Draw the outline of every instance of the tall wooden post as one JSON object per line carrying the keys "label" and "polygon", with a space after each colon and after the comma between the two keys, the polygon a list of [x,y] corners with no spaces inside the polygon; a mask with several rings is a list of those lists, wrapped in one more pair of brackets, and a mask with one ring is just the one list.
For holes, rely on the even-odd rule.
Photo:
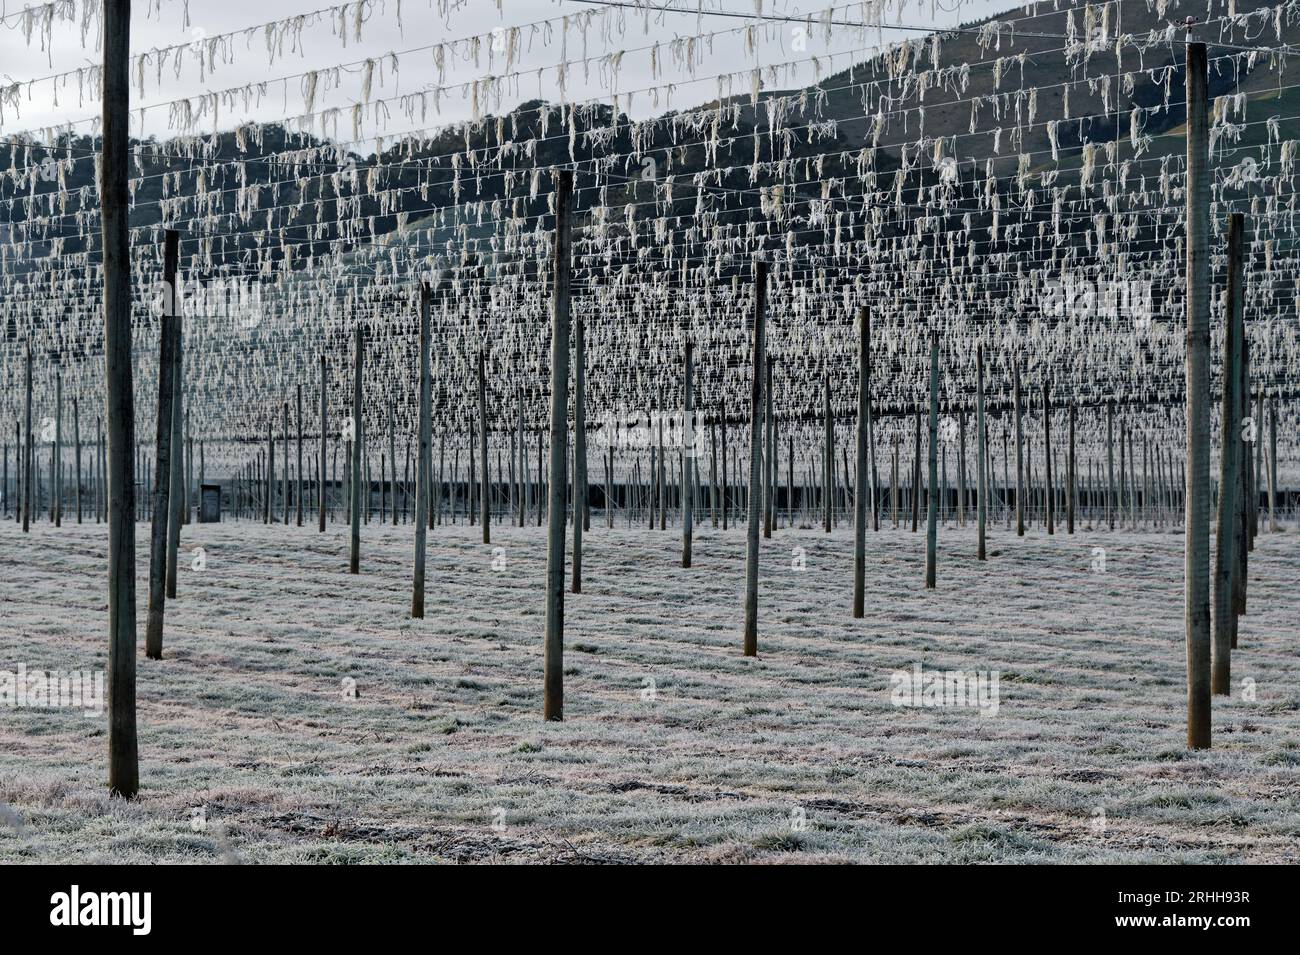
{"label": "tall wooden post", "polygon": [[296,526],[303,527],[304,505],[303,497],[304,487],[303,420],[302,384],[298,382],[296,392],[297,453],[296,494]]}
{"label": "tall wooden post", "polygon": [[1076,405],[1072,399],[1069,405],[1068,428],[1066,507],[1067,534],[1074,534],[1076,495],[1077,497],[1076,464]]}
{"label": "tall wooden post", "polygon": [[1053,477],[1053,464],[1051,440],[1051,416],[1052,412],[1048,382],[1044,380],[1042,387],[1044,431],[1045,487],[1046,525],[1048,534],[1053,536],[1055,527],[1055,487]]}
{"label": "tall wooden post", "polygon": [[823,386],[824,442],[823,486],[823,521],[825,534],[832,531],[832,512],[834,505],[834,437],[831,407],[829,373],[824,373]]}
{"label": "tall wooden post", "polygon": [[[350,472],[350,536],[349,573],[359,574],[360,531],[362,516],[362,471],[363,421],[363,389],[364,349],[362,328],[359,323],[354,331],[354,372],[352,414],[352,430]],[[369,498],[369,486],[365,490],[365,496]]]}
{"label": "tall wooden post", "polygon": [[326,494],[327,478],[327,368],[325,355],[321,353],[320,358],[320,431],[319,454],[318,533],[324,533],[326,525],[327,492]]}
{"label": "tall wooden post", "polygon": [[412,618],[424,618],[424,601],[427,523],[427,509],[429,505],[429,473],[431,469],[431,373],[430,350],[430,287],[422,282],[420,291],[419,314],[419,361],[418,454],[416,466],[416,504],[414,524],[415,542],[411,614]]}
{"label": "tall wooden post", "polygon": [[657,431],[658,435],[658,459],[655,479],[658,491],[657,509],[659,517],[659,530],[666,530],[666,515],[668,503],[667,483],[666,479],[667,473],[664,434],[666,411],[663,386],[659,391],[658,407],[659,411]]}
{"label": "tall wooden post", "polygon": [[870,383],[870,326],[867,308],[859,305],[858,312],[859,339],[858,356],[858,407],[856,461],[856,487],[854,495],[854,575],[852,616],[857,619],[865,616],[865,541],[869,475],[868,470],[868,426]]}
{"label": "tall wooden post", "polygon": [[563,667],[565,544],[565,505],[570,318],[572,170],[561,170],[557,173],[555,202],[556,218],[553,246],[550,431],[547,570],[544,659],[544,720],[563,720]]}
{"label": "tall wooden post", "polygon": [[[1277,450],[1277,401],[1275,396],[1269,399],[1269,451],[1268,458],[1265,464],[1268,470],[1268,493],[1269,527],[1270,533],[1276,533],[1278,529],[1276,514],[1276,501],[1278,481]],[[1262,415],[1260,423],[1262,428]],[[1263,404],[1261,400],[1261,409]]]}
{"label": "tall wooden post", "polygon": [[727,437],[728,433],[725,398],[720,403],[721,443],[721,509],[722,527],[724,531],[728,529],[729,509],[729,504],[727,495],[729,483],[728,466],[728,444]]}
{"label": "tall wooden post", "polygon": [[108,422],[108,628],[109,634],[108,673],[109,761],[108,784],[111,794],[133,799],[139,787],[135,702],[136,615],[135,576],[134,405],[128,217],[130,0],[118,0],[103,5],[103,88],[102,155],[100,175],[105,327],[106,403]]}
{"label": "tall wooden post", "polygon": [[270,524],[274,518],[274,444],[273,425],[274,417],[273,410],[267,421],[267,458],[265,472],[263,476],[266,492],[264,506],[264,524]]}
{"label": "tall wooden post", "polygon": [[179,310],[175,310],[173,314],[172,329],[174,340],[172,347],[174,366],[170,410],[169,414],[171,433],[169,464],[168,519],[165,597],[171,600],[177,597],[179,540],[184,517],[182,421],[182,397],[184,377],[184,342],[183,319]]}
{"label": "tall wooden post", "polygon": [[773,399],[774,360],[770,355],[766,357],[766,376],[764,405],[765,423],[763,483],[763,537],[770,539],[772,534],[775,507],[773,501],[775,478],[775,459],[777,451],[774,436]]}
{"label": "tall wooden post", "polygon": [[289,421],[289,403],[285,400],[282,404],[283,463],[282,490],[283,524],[288,527],[290,521],[290,481],[289,448],[290,444]]}
{"label": "tall wooden post", "polygon": [[31,346],[28,342],[25,353],[25,374],[24,435],[20,453],[21,462],[22,522],[24,533],[30,532],[32,502],[33,443],[32,438],[32,397],[33,391],[32,372],[33,368]]}
{"label": "tall wooden post", "polygon": [[491,504],[490,493],[491,484],[488,460],[486,400],[485,355],[481,349],[478,355],[478,404],[479,444],[481,479],[480,500],[482,532],[482,543],[490,543]]}
{"label": "tall wooden post", "polygon": [[757,656],[758,586],[763,427],[765,352],[765,308],[768,265],[765,261],[755,262],[755,274],[750,421],[750,467],[749,472],[748,519],[746,528],[747,546],[744,615],[743,652],[745,656]]}
{"label": "tall wooden post", "polygon": [[937,478],[938,385],[939,367],[937,331],[931,331],[930,364],[929,441],[928,452],[929,474],[928,478],[930,491],[928,495],[925,587],[933,589],[936,585],[937,543]]}
{"label": "tall wooden post", "polygon": [[982,344],[977,346],[977,466],[977,560],[986,561],[987,480],[987,437],[985,423],[984,372]]}
{"label": "tall wooden post", "polygon": [[718,453],[716,431],[716,422],[711,422],[709,431],[710,441],[710,492],[709,497],[712,527],[716,529],[719,525],[718,502]]}
{"label": "tall wooden post", "polygon": [[1012,359],[1013,381],[1014,422],[1016,442],[1016,527],[1018,536],[1025,536],[1025,513],[1024,504],[1025,492],[1024,469],[1024,446],[1020,381],[1018,362]]}
{"label": "tall wooden post", "polygon": [[585,377],[584,322],[580,317],[574,325],[575,397],[573,492],[574,500],[572,577],[571,586],[574,593],[581,593],[582,569],[582,535],[586,527],[586,502],[588,491],[586,477],[586,451],[584,406],[585,394]]}
{"label": "tall wooden post", "polygon": [[1210,283],[1208,250],[1210,179],[1208,170],[1207,63],[1205,44],[1188,42],[1186,53],[1187,152],[1186,179],[1186,404],[1187,449],[1184,508],[1185,544],[1185,623],[1187,662],[1188,748],[1208,748],[1211,743],[1211,717],[1209,569],[1209,307]]}
{"label": "tall wooden post", "polygon": [[53,522],[55,527],[61,527],[63,495],[62,488],[62,449],[63,387],[61,370],[56,375],[56,399],[55,440],[51,481]]}
{"label": "tall wooden post", "polygon": [[174,395],[176,320],[178,309],[176,272],[178,265],[179,234],[172,229],[164,232],[164,297],[159,336],[159,381],[157,395],[155,469],[149,572],[149,594],[146,636],[146,656],[151,659],[161,659],[162,653],[169,531],[172,422]]}
{"label": "tall wooden post", "polygon": [[693,491],[689,477],[692,470],[690,466],[697,452],[693,415],[693,344],[688,339],[685,343],[683,389],[683,465],[681,479],[682,551],[681,563],[684,568],[692,567],[693,504]]}

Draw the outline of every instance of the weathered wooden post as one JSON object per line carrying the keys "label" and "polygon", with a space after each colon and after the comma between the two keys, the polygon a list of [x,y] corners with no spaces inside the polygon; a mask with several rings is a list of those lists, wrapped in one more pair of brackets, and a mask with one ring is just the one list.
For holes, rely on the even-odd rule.
{"label": "weathered wooden post", "polygon": [[977,472],[977,560],[986,561],[987,478],[987,437],[985,423],[984,372],[982,344],[977,346]]}
{"label": "weathered wooden post", "polygon": [[[1269,453],[1266,465],[1268,472],[1268,493],[1269,527],[1270,533],[1276,533],[1278,529],[1276,514],[1276,495],[1278,483],[1277,452],[1277,398],[1272,396],[1269,400]],[[1262,418],[1260,424],[1262,426]]]}
{"label": "weathered wooden post", "polygon": [[710,475],[709,479],[710,491],[709,497],[712,527],[716,529],[719,525],[718,502],[718,466],[717,429],[716,422],[711,422],[709,431],[710,437]]}
{"label": "weathered wooden post", "polygon": [[766,382],[764,391],[765,421],[763,484],[763,537],[770,539],[772,535],[775,508],[772,500],[774,492],[774,471],[776,452],[774,436],[773,401],[774,360],[770,355],[766,357]]}
{"label": "weathered wooden post", "polygon": [[157,396],[155,470],[149,566],[149,593],[146,635],[146,657],[161,660],[162,652],[169,542],[170,493],[172,422],[174,402],[175,348],[177,340],[175,328],[179,311],[176,276],[178,266],[179,234],[173,229],[164,232],[164,296],[159,335],[159,380]]}
{"label": "weathered wooden post", "polygon": [[296,494],[296,525],[300,528],[303,524],[304,505],[303,498],[304,486],[303,425],[302,384],[298,382],[296,392],[297,453]]}
{"label": "weathered wooden post", "polygon": [[[352,414],[352,436],[350,452],[350,533],[349,574],[359,574],[360,533],[362,514],[362,454],[364,426],[363,421],[363,390],[364,350],[362,326],[359,322],[354,331],[354,372]],[[369,496],[368,486],[365,495]]]}
{"label": "weathered wooden post", "polygon": [[1067,462],[1066,466],[1067,474],[1066,506],[1067,534],[1074,534],[1076,497],[1077,493],[1076,468],[1076,405],[1072,399],[1069,405]]}
{"label": "weathered wooden post", "polygon": [[[273,521],[274,497],[274,455],[273,412],[268,416],[267,429],[267,458],[265,471],[263,476],[265,488],[264,515],[264,523],[269,524]],[[179,447],[179,438],[177,442]]]}
{"label": "weathered wooden post", "polygon": [[1012,358],[1014,418],[1016,453],[1016,527],[1018,536],[1024,536],[1025,531],[1024,510],[1025,487],[1024,474],[1024,445],[1022,415],[1022,404],[1020,390],[1020,379],[1018,363]]}
{"label": "weathered wooden post", "polygon": [[318,497],[318,533],[324,533],[326,526],[327,492],[326,493],[327,477],[326,459],[327,451],[327,368],[325,355],[321,353],[320,358],[320,416],[319,471],[320,485]]}
{"label": "weathered wooden post", "polygon": [[1114,400],[1109,400],[1106,405],[1107,423],[1107,471],[1106,512],[1109,529],[1113,531],[1115,527],[1116,494],[1115,479],[1114,432]]}
{"label": "weathered wooden post", "polygon": [[930,369],[929,436],[928,456],[929,472],[928,476],[929,488],[927,514],[926,570],[925,587],[932,589],[936,586],[938,500],[935,491],[937,483],[938,379],[939,374],[938,335],[937,330],[931,330]]}
{"label": "weathered wooden post", "polygon": [[108,620],[109,642],[107,687],[108,703],[109,792],[114,795],[133,799],[139,788],[135,701],[136,617],[135,580],[135,497],[132,450],[135,444],[128,217],[130,0],[103,4],[102,145],[99,192],[101,208],[105,329],[106,403],[108,422]]}
{"label": "weathered wooden post", "polygon": [[859,341],[858,356],[858,407],[856,461],[856,489],[854,495],[854,581],[852,617],[864,618],[865,596],[865,546],[868,470],[868,424],[870,381],[870,337],[868,312],[865,306],[858,306]]}
{"label": "weathered wooden post", "polygon": [[416,506],[414,526],[415,542],[411,614],[413,618],[424,618],[424,601],[429,473],[431,466],[431,373],[430,350],[430,287],[422,282],[420,290],[419,315],[419,359],[418,454],[416,466]]}
{"label": "weathered wooden post", "polygon": [[1045,497],[1047,533],[1053,536],[1055,517],[1054,509],[1055,501],[1055,487],[1053,479],[1053,464],[1051,440],[1051,419],[1052,411],[1048,381],[1044,379],[1042,387],[1044,431],[1044,453],[1046,492]]}
{"label": "weathered wooden post", "polygon": [[1209,456],[1209,221],[1208,122],[1206,104],[1208,74],[1205,44],[1189,42],[1186,49],[1187,161],[1185,177],[1186,211],[1186,404],[1187,453],[1185,483],[1185,621],[1187,662],[1188,748],[1208,748],[1211,743],[1210,617],[1209,596]]}
{"label": "weathered wooden post", "polygon": [[478,354],[478,398],[479,448],[481,469],[481,481],[480,498],[482,533],[482,542],[486,544],[490,543],[491,505],[491,484],[488,460],[486,398],[485,353],[481,349]]}
{"label": "weathered wooden post", "polygon": [[890,498],[891,503],[893,523],[893,528],[898,530],[900,519],[899,509],[900,497],[900,437],[896,430],[891,437],[892,454]]}
{"label": "weathered wooden post", "polygon": [[1243,214],[1231,213],[1228,224],[1227,284],[1224,296],[1225,313],[1221,413],[1219,483],[1212,594],[1211,691],[1215,695],[1231,695],[1230,662],[1234,619],[1233,578],[1238,569],[1234,553],[1238,521],[1239,465],[1241,440],[1240,421],[1242,414],[1241,369],[1243,326]]}
{"label": "weathered wooden post", "polygon": [[696,452],[696,439],[693,416],[693,350],[692,342],[688,339],[685,343],[683,389],[683,418],[682,437],[683,465],[681,479],[682,567],[689,568],[692,563],[693,495],[689,477],[691,470],[690,464],[694,459]]}
{"label": "weathered wooden post", "polygon": [[724,531],[728,529],[729,505],[727,494],[729,485],[728,472],[728,447],[727,436],[728,432],[725,399],[724,397],[720,403],[721,439],[721,472],[722,476],[721,497],[722,527]]}
{"label": "weathered wooden post", "polygon": [[171,431],[169,458],[168,522],[165,597],[171,600],[177,597],[179,540],[184,517],[182,420],[184,372],[184,342],[183,319],[180,310],[176,308],[173,312],[172,331],[174,338],[172,349],[174,364],[170,410],[169,414]]}
{"label": "weathered wooden post", "polygon": [[555,202],[556,218],[553,247],[550,433],[547,576],[544,657],[544,720],[563,720],[563,642],[564,630],[565,510],[570,318],[571,250],[571,206],[573,187],[573,171],[560,169],[557,173]]}
{"label": "weathered wooden post", "polygon": [[825,533],[830,533],[832,529],[832,510],[834,506],[834,487],[833,483],[834,467],[834,438],[831,406],[829,373],[824,373],[823,390],[824,434],[823,492],[823,524]]}
{"label": "weathered wooden post", "polygon": [[745,589],[743,652],[745,656],[757,656],[758,577],[761,492],[764,395],[764,373],[766,365],[765,338],[765,308],[768,265],[764,260],[754,263],[755,272],[751,391],[749,492],[747,504],[748,519],[746,528],[747,546]]}
{"label": "weathered wooden post", "polygon": [[27,343],[25,354],[25,377],[24,434],[21,450],[22,518],[23,530],[26,534],[30,530],[32,499],[33,444],[32,437],[32,396],[33,392],[32,373],[32,355],[30,343]]}
{"label": "weathered wooden post", "polygon": [[667,406],[664,399],[664,390],[661,384],[659,391],[658,410],[658,460],[656,476],[658,495],[657,506],[660,530],[666,530],[666,516],[668,504],[667,477],[667,470],[664,435],[664,429]]}
{"label": "weathered wooden post", "polygon": [[288,526],[290,522],[290,496],[291,482],[289,459],[289,444],[290,440],[289,423],[289,403],[285,400],[282,404],[283,462],[282,489],[283,525]]}
{"label": "weathered wooden post", "polygon": [[62,451],[63,387],[61,370],[56,375],[56,402],[55,435],[51,488],[52,492],[52,514],[54,526],[61,527],[63,495],[62,490]]}

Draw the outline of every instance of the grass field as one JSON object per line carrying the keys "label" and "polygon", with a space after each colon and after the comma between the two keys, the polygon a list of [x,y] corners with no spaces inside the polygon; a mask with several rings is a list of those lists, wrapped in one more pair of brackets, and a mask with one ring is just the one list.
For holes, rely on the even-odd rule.
{"label": "grass field", "polygon": [[[493,527],[493,548],[464,525],[431,531],[428,618],[409,620],[410,528],[365,527],[361,576],[347,575],[344,531],[229,523],[186,527],[179,599],[168,606],[165,660],[138,662],[142,794],[131,804],[106,797],[106,718],[65,709],[0,708],[0,862],[475,862],[479,861],[1286,862],[1300,854],[1300,534],[1261,534],[1250,564],[1249,607],[1234,662],[1232,698],[1215,698],[1215,749],[1191,755],[1184,747],[1183,537],[1166,532],[1015,536],[995,526],[987,564],[976,563],[972,528],[942,529],[937,592],[923,591],[923,536],[888,529],[868,536],[867,619],[850,619],[850,533],[784,528],[763,544],[759,658],[739,653],[743,531],[698,530],[693,570],[678,567],[679,531],[609,530],[596,515],[584,549],[584,593],[566,597],[566,722],[541,721],[544,538],[537,528]],[[27,538],[9,521],[0,526],[0,670],[104,669],[106,661],[104,528],[37,525]],[[895,706],[891,673],[923,670],[997,673],[998,709]]]}

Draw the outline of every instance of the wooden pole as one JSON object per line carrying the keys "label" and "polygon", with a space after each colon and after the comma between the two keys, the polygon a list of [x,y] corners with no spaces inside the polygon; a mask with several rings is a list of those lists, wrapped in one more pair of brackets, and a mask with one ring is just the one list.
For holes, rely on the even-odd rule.
{"label": "wooden pole", "polygon": [[765,322],[766,289],[768,266],[765,261],[755,262],[755,274],[750,421],[750,470],[749,475],[748,520],[746,528],[747,546],[744,611],[743,654],[747,656],[757,656],[757,632],[759,544],[761,493],[764,393],[764,373],[766,365]]}
{"label": "wooden pole", "polygon": [[870,320],[866,306],[858,306],[859,341],[858,346],[858,407],[856,461],[856,488],[854,496],[854,568],[852,617],[857,618],[865,617],[865,552],[866,514],[868,499],[868,430],[870,379]]}
{"label": "wooden pole", "polygon": [[683,568],[690,568],[692,564],[693,504],[693,490],[690,485],[690,464],[696,456],[696,440],[693,417],[693,344],[689,340],[685,342],[683,392],[684,394],[682,435],[683,465],[681,479],[682,555],[681,562]]}
{"label": "wooden pole", "polygon": [[490,529],[491,506],[490,491],[491,484],[488,458],[486,400],[485,355],[481,349],[478,354],[478,401],[479,447],[481,470],[481,481],[480,498],[482,533],[482,542],[486,544],[491,542]]}
{"label": "wooden pole", "polygon": [[283,524],[288,527],[290,521],[290,487],[289,443],[290,439],[289,424],[289,403],[285,400],[282,404],[283,463],[282,490]]}
{"label": "wooden pole", "polygon": [[570,318],[571,250],[571,206],[573,187],[573,171],[561,170],[557,173],[555,199],[556,221],[553,242],[550,437],[548,516],[547,580],[544,653],[544,720],[563,720],[563,638],[564,634],[565,504]]}
{"label": "wooden pole", "polygon": [[55,438],[51,487],[52,493],[52,514],[54,526],[61,527],[62,505],[62,447],[63,389],[61,371],[56,373],[56,401]]}
{"label": "wooden pole", "polygon": [[183,355],[184,343],[183,319],[179,310],[174,310],[172,325],[173,342],[172,349],[174,364],[170,409],[169,413],[171,433],[169,460],[168,520],[165,597],[174,600],[177,595],[178,561],[179,542],[183,517],[183,486],[182,400],[184,365]]}
{"label": "wooden pole", "polygon": [[1014,419],[1017,467],[1016,472],[1016,527],[1018,536],[1025,536],[1025,515],[1024,504],[1025,494],[1024,465],[1024,445],[1020,380],[1018,362],[1012,360]]}
{"label": "wooden pole", "polygon": [[350,466],[350,532],[349,573],[358,575],[359,569],[362,493],[363,395],[364,348],[362,327],[359,323],[354,331],[354,379],[353,383],[351,459]]}
{"label": "wooden pole", "polygon": [[327,368],[325,355],[321,353],[319,361],[320,369],[320,406],[319,479],[318,508],[318,533],[324,533],[326,528],[327,496],[326,492],[327,474]]}
{"label": "wooden pole", "polygon": [[297,457],[296,488],[296,526],[303,527],[304,509],[303,493],[304,489],[303,419],[302,384],[298,382],[296,390]]}
{"label": "wooden pole", "polygon": [[108,657],[109,793],[133,799],[139,788],[135,701],[136,616],[135,581],[135,498],[132,450],[135,446],[128,215],[130,0],[116,0],[103,5],[103,107],[100,191],[103,251],[106,386],[108,429]]}
{"label": "wooden pole", "polygon": [[982,343],[977,348],[977,496],[977,560],[986,561],[987,481],[987,439],[985,423],[984,372]]}
{"label": "wooden pole", "polygon": [[1053,464],[1051,440],[1051,418],[1052,412],[1048,382],[1044,380],[1042,387],[1044,431],[1044,454],[1045,468],[1044,472],[1046,491],[1045,497],[1047,533],[1053,536],[1055,527],[1055,487],[1053,479]]}
{"label": "wooden pole", "polygon": [[1269,451],[1268,458],[1265,463],[1268,470],[1268,493],[1269,527],[1270,533],[1276,533],[1278,529],[1276,514],[1276,501],[1278,481],[1277,452],[1277,401],[1274,397],[1269,399]]}
{"label": "wooden pole", "polygon": [[149,594],[146,636],[146,656],[151,659],[161,659],[162,654],[167,568],[170,495],[172,416],[174,388],[177,303],[176,299],[179,235],[175,230],[166,230],[164,234],[164,300],[159,332],[159,381],[157,395],[155,469],[149,571]]}
{"label": "wooden pole", "polygon": [[1188,748],[1208,748],[1211,743],[1211,721],[1209,559],[1209,300],[1210,294],[1209,247],[1210,174],[1208,170],[1207,61],[1205,44],[1188,42],[1186,54],[1187,151],[1186,180],[1186,404],[1187,458],[1185,472],[1184,526],[1185,530],[1185,622],[1187,665]]}
{"label": "wooden pole", "polygon": [[28,342],[25,353],[25,375],[24,436],[21,450],[22,518],[23,532],[28,533],[30,529],[32,502],[33,443],[32,438],[32,397],[33,391],[32,372],[33,368],[31,346]]}
{"label": "wooden pole", "polygon": [[938,340],[937,331],[932,331],[930,346],[930,395],[928,456],[929,470],[928,482],[929,488],[927,514],[926,568],[925,587],[932,589],[936,586],[937,542],[937,510],[938,500],[935,492],[937,483],[938,382],[939,373]]}
{"label": "wooden pole", "polygon": [[1067,474],[1066,505],[1067,534],[1073,534],[1075,523],[1075,510],[1077,490],[1076,471],[1076,405],[1072,399],[1069,405],[1068,423]]}
{"label": "wooden pole", "polygon": [[727,425],[725,397],[720,403],[721,439],[721,507],[722,527],[724,531],[728,529],[729,509],[729,504],[727,495],[729,482],[728,471],[728,443],[727,439],[728,429]]}
{"label": "wooden pole", "polygon": [[416,468],[415,542],[411,614],[412,618],[423,618],[425,611],[424,600],[429,476],[431,465],[431,372],[430,349],[430,287],[422,282],[420,292],[419,315],[419,365],[418,454]]}
{"label": "wooden pole", "polygon": [[770,539],[772,534],[774,515],[774,505],[772,499],[774,491],[774,466],[776,451],[774,436],[773,403],[774,359],[769,354],[766,358],[766,382],[764,394],[765,433],[764,446],[765,450],[763,474],[763,537]]}
{"label": "wooden pole", "polygon": [[829,372],[823,375],[824,454],[823,469],[823,522],[825,534],[832,531],[832,512],[834,505],[834,438],[831,408]]}

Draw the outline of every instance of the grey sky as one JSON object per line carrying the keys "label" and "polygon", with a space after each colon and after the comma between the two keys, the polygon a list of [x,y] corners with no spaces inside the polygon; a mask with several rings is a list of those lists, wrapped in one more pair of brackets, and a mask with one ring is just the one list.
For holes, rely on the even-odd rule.
{"label": "grey sky", "polygon": [[[169,100],[398,53],[402,54],[396,78],[381,60],[373,75],[371,99],[413,93],[439,80],[431,45],[554,18],[589,13],[594,4],[564,0],[400,0],[401,30],[397,24],[398,0],[377,0],[359,42],[341,43],[336,33],[337,17],[303,29],[301,51],[285,50],[270,64],[263,34],[233,39],[237,59],[202,78],[191,54],[177,78],[168,65],[160,88],[152,65],[148,71],[143,98],[134,90],[132,107],[157,106],[132,122],[132,132],[169,135]],[[819,57],[823,74],[846,67],[883,36],[886,41],[922,35],[918,29],[953,25],[1011,7],[1009,0],[905,0],[902,10],[890,2],[883,21],[914,27],[870,32],[836,26],[828,39],[820,27],[808,32],[796,23],[771,23],[756,29],[751,53],[740,30],[747,21],[729,17],[668,14],[651,17],[649,35],[642,32],[645,15],[629,9],[619,12],[627,32],[606,40],[597,26],[589,32],[585,54],[593,59],[621,49],[628,50],[618,70],[617,87],[622,92],[678,83],[671,99],[635,94],[629,111],[640,116],[696,104],[716,96],[718,74],[751,70],[754,66]],[[90,132],[101,107],[94,99],[81,97],[75,77],[64,81],[56,94],[53,81],[26,82],[99,62],[94,28],[83,48],[78,26],[56,25],[48,54],[37,35],[29,46],[22,35],[19,3],[3,0],[0,8],[7,17],[0,32],[0,71],[7,82],[24,81],[17,112],[11,102],[4,105],[0,136],[78,120],[77,132]],[[189,23],[185,23],[186,0],[137,0],[133,14],[133,53],[216,36],[325,8],[327,0],[188,0]],[[510,71],[526,73],[508,90],[502,108],[539,96],[555,101],[561,98],[553,67],[562,59],[559,26],[545,44],[540,33],[522,33],[520,55]],[[223,129],[248,120],[269,121],[303,113],[302,80],[270,83],[257,103],[223,103],[217,125]],[[441,112],[412,125],[393,107],[387,133],[468,119],[473,113],[468,90],[451,90],[441,100]],[[573,68],[565,91],[567,100],[611,99],[609,72],[593,61],[587,71]],[[314,108],[349,107],[361,99],[363,66],[341,71],[336,88],[325,90],[325,78],[319,84]],[[697,82],[683,82],[668,45],[674,38],[694,35],[702,30],[720,34],[698,52]],[[507,72],[502,53],[490,67],[485,49],[477,66],[467,54],[446,61],[444,87]],[[826,11],[832,0],[760,0],[764,14],[797,17]],[[657,3],[752,14],[757,0],[652,0]],[[837,4],[836,20],[865,23],[871,15],[867,4]],[[580,35],[570,30],[566,59],[572,61],[584,55]],[[813,66],[802,65],[790,85],[805,85],[817,79]],[[653,77],[647,45],[660,42],[660,77]],[[350,139],[350,123],[339,120],[339,139]],[[214,124],[206,118],[199,130],[209,132]],[[368,152],[373,143],[362,143],[357,151]],[[546,67],[539,86],[536,69]],[[495,100],[484,109],[498,110]]]}

